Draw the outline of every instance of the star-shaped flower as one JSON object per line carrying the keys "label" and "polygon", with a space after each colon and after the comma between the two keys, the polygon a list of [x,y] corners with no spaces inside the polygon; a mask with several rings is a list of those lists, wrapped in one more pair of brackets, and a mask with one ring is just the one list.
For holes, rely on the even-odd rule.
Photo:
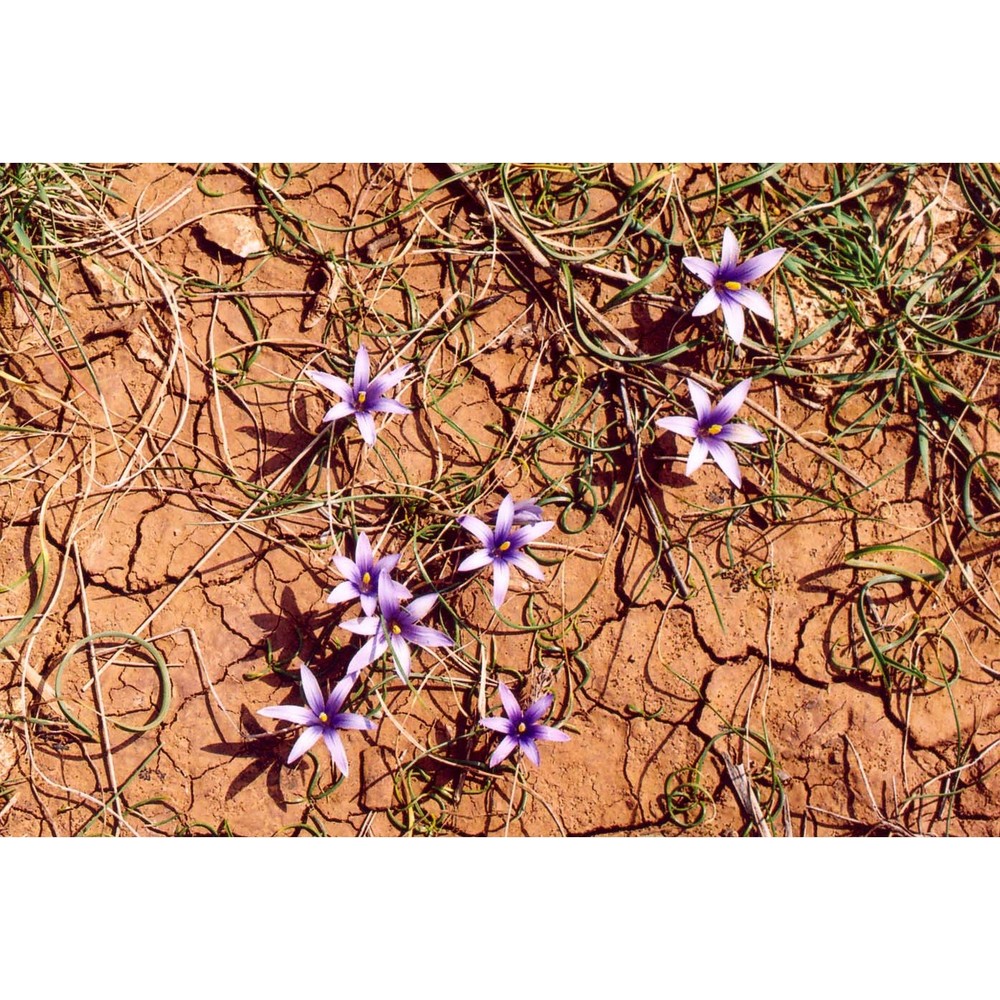
{"label": "star-shaped flower", "polygon": [[345,581],[334,588],[327,599],[327,603],[336,604],[359,597],[365,615],[374,615],[377,604],[378,582],[381,575],[387,575],[398,597],[407,599],[412,596],[409,590],[402,584],[392,580],[390,574],[400,559],[400,554],[387,555],[379,560],[374,559],[371,546],[365,534],[360,532],[357,540],[354,560],[341,556],[333,556],[333,561]]}
{"label": "star-shaped flower", "polygon": [[741,474],[736,456],[728,443],[753,444],[766,440],[765,436],[749,425],[730,423],[746,398],[751,384],[750,378],[738,383],[724,395],[718,404],[713,406],[710,398],[705,390],[692,380],[688,379],[689,392],[698,417],[670,416],[656,420],[656,426],[694,440],[684,473],[689,476],[702,465],[708,455],[712,456],[723,472],[736,487],[741,486]]}
{"label": "star-shaped flower", "polygon": [[336,376],[313,370],[306,370],[305,374],[322,386],[340,396],[341,401],[329,409],[322,420],[326,422],[354,415],[363,440],[371,447],[376,443],[376,429],[372,413],[385,413],[410,414],[411,409],[393,399],[387,398],[385,393],[400,382],[407,374],[412,365],[408,364],[370,379],[370,363],[367,348],[360,346],[356,357],[353,386]]}
{"label": "star-shaped flower", "polygon": [[333,761],[345,777],[348,773],[348,762],[338,729],[373,730],[376,724],[360,714],[339,711],[355,682],[355,677],[347,676],[334,687],[328,698],[324,699],[318,683],[308,666],[303,664],[301,670],[302,689],[307,703],[306,707],[294,706],[277,706],[260,709],[257,714],[262,716],[286,721],[307,727],[297,739],[287,760],[287,764],[292,764],[322,738],[330,753]]}
{"label": "star-shaped flower", "polygon": [[744,307],[773,323],[773,312],[767,300],[759,293],[747,287],[747,284],[764,276],[776,266],[786,251],[781,248],[775,248],[739,263],[739,242],[728,227],[724,231],[720,264],[699,257],[683,257],[682,262],[685,267],[710,286],[710,290],[705,294],[692,311],[693,316],[707,315],[721,306],[727,331],[737,346],[742,342],[745,319],[742,311]]}
{"label": "star-shaped flower", "polygon": [[458,518],[459,524],[482,542],[483,548],[464,559],[457,568],[462,572],[472,571],[489,565],[493,566],[493,604],[497,609],[502,605],[508,591],[511,565],[536,580],[544,581],[544,575],[536,563],[522,548],[554,527],[554,522],[539,521],[515,527],[515,502],[509,493],[501,504],[496,516],[496,525],[492,528],[476,517],[465,515]]}
{"label": "star-shaped flower", "polygon": [[371,637],[357,652],[348,665],[348,677],[356,677],[360,670],[374,662],[388,650],[392,650],[396,671],[405,682],[408,678],[411,658],[409,642],[423,648],[453,646],[453,641],[445,633],[416,623],[428,614],[437,602],[437,594],[418,596],[405,607],[401,605],[399,595],[386,573],[378,576],[378,615],[341,622],[341,627],[353,633]]}
{"label": "star-shaped flower", "polygon": [[498,687],[506,717],[481,718],[481,725],[495,731],[502,733],[504,737],[490,758],[489,766],[494,767],[508,756],[514,749],[519,748],[536,767],[540,761],[536,740],[569,741],[569,735],[555,728],[541,724],[538,720],[544,717],[551,708],[554,699],[551,693],[543,696],[532,703],[526,710],[522,710],[516,696],[500,681]]}

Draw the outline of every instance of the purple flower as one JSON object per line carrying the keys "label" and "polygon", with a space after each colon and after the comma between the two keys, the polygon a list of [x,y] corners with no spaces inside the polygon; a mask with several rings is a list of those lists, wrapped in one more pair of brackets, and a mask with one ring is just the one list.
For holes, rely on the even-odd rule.
{"label": "purple flower", "polygon": [[718,265],[708,260],[696,257],[685,257],[681,260],[684,266],[710,286],[710,290],[705,294],[692,311],[693,317],[712,313],[721,306],[727,332],[738,346],[742,341],[744,329],[744,307],[773,323],[773,312],[767,300],[759,293],[745,286],[762,277],[776,266],[786,251],[781,248],[773,249],[739,263],[739,242],[728,227],[724,230],[721,259]]}
{"label": "purple flower", "polygon": [[356,357],[353,386],[336,376],[313,370],[306,370],[305,374],[322,386],[340,396],[341,401],[328,410],[322,421],[327,422],[354,415],[363,439],[369,446],[375,446],[376,434],[373,412],[405,414],[412,412],[410,408],[385,396],[386,391],[398,384],[406,375],[412,366],[408,364],[370,379],[370,366],[367,348],[360,346]]}
{"label": "purple flower", "polygon": [[476,517],[466,515],[458,518],[459,524],[473,535],[483,544],[483,548],[464,559],[457,568],[463,573],[493,564],[493,604],[498,609],[503,602],[509,588],[510,567],[514,566],[527,575],[537,580],[544,581],[544,575],[534,560],[521,550],[523,546],[543,535],[554,526],[554,522],[541,522],[515,527],[515,502],[509,493],[501,504],[496,516],[496,524],[493,529]]}
{"label": "purple flower", "polygon": [[[537,497],[532,497],[525,500],[514,501],[513,524],[518,525],[538,523],[543,519],[543,511],[541,506],[537,504]],[[495,523],[500,511],[493,511],[488,517]]]}
{"label": "purple flower", "polygon": [[286,721],[307,727],[297,739],[287,760],[287,764],[292,764],[322,738],[330,753],[332,759],[343,775],[348,775],[348,761],[338,730],[345,729],[373,730],[376,724],[362,715],[339,711],[356,679],[349,675],[339,682],[325,700],[317,681],[307,665],[303,664],[301,670],[301,683],[308,707],[290,706],[267,707],[257,711],[259,715]]}
{"label": "purple flower", "polygon": [[359,597],[365,615],[374,615],[377,605],[378,581],[381,575],[385,575],[400,598],[411,598],[411,593],[404,585],[392,580],[390,574],[399,561],[400,554],[388,555],[379,560],[374,559],[370,544],[365,534],[360,533],[357,540],[354,560],[341,556],[334,556],[333,561],[345,581],[334,588],[327,599],[327,603],[335,604]]}
{"label": "purple flower", "polygon": [[405,608],[400,605],[400,597],[388,575],[383,573],[378,576],[378,600],[379,614],[343,622],[340,627],[357,634],[371,637],[357,652],[348,665],[348,677],[356,677],[362,668],[372,663],[391,648],[397,673],[405,681],[409,678],[411,655],[409,642],[423,648],[453,646],[453,641],[442,632],[416,623],[425,617],[437,602],[437,594],[424,595],[413,600]]}
{"label": "purple flower", "polygon": [[741,486],[741,475],[736,456],[727,443],[754,444],[766,440],[765,436],[749,425],[730,423],[745,400],[751,384],[750,378],[739,382],[725,394],[717,405],[713,406],[707,392],[691,379],[687,379],[690,395],[698,417],[669,416],[656,421],[656,426],[694,440],[684,473],[689,476],[702,465],[708,455],[712,456],[723,472],[736,487]]}
{"label": "purple flower", "polygon": [[540,761],[536,740],[558,741],[569,741],[569,735],[555,728],[541,724],[537,721],[548,713],[554,700],[552,694],[547,694],[533,702],[526,710],[522,711],[519,702],[510,690],[500,681],[497,686],[507,718],[499,717],[482,718],[480,724],[505,736],[490,758],[489,766],[494,767],[508,756],[515,748],[519,748],[536,767]]}

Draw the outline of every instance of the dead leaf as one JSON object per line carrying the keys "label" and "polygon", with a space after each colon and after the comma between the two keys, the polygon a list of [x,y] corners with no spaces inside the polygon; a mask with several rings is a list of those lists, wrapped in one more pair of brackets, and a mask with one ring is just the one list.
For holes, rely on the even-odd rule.
{"label": "dead leaf", "polygon": [[302,330],[310,329],[326,318],[341,287],[341,281],[335,269],[329,262],[324,260],[316,264],[307,276],[306,289],[315,292],[312,296],[306,299],[301,326]]}
{"label": "dead leaf", "polygon": [[267,249],[260,229],[254,220],[246,216],[235,214],[224,214],[206,217],[198,225],[206,240],[233,255],[243,259]]}

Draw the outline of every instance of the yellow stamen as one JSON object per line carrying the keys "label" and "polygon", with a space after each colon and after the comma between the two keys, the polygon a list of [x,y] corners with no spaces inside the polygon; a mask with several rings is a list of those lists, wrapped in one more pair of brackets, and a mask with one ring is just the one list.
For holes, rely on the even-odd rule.
{"label": "yellow stamen", "polygon": [[[362,391],[357,394],[357,405],[364,405],[366,400],[366,395],[367,395],[365,391]],[[737,288],[739,287],[737,284]]]}
{"label": "yellow stamen", "polygon": [[511,544],[509,540],[504,542],[498,547],[498,551],[503,552],[507,551],[510,547]]}
{"label": "yellow stamen", "polygon": [[321,723],[326,724],[329,720],[327,713],[323,712],[319,714],[318,718]]}
{"label": "yellow stamen", "polygon": [[717,424],[713,424],[708,428],[707,433],[710,435],[714,436],[719,434],[723,428],[723,425]]}
{"label": "yellow stamen", "polygon": [[394,623],[391,626],[392,633],[396,635],[401,634],[401,628],[398,624]]}
{"label": "yellow stamen", "polygon": [[517,727],[518,734],[523,734],[526,730],[526,723],[520,722]]}
{"label": "yellow stamen", "polygon": [[741,283],[733,280],[724,282],[724,288],[730,291],[736,291],[741,289]]}
{"label": "yellow stamen", "polygon": [[365,572],[362,577],[362,581],[363,585],[367,587],[371,582],[371,575],[369,572]]}

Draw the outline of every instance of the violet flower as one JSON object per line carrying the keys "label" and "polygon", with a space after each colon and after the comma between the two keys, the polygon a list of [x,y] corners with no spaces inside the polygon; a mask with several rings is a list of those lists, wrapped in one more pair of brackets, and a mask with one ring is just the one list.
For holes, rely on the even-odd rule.
{"label": "violet flower", "polygon": [[691,379],[687,379],[690,395],[698,417],[670,416],[656,420],[656,426],[694,440],[684,473],[690,477],[704,462],[707,456],[711,455],[722,471],[737,488],[741,486],[741,474],[736,456],[728,443],[753,444],[766,440],[764,435],[748,425],[730,423],[745,400],[751,384],[751,378],[738,383],[723,396],[717,405],[713,405],[706,391]]}
{"label": "violet flower", "polygon": [[287,764],[292,764],[322,738],[330,753],[333,761],[345,777],[348,773],[348,761],[338,730],[347,729],[370,730],[375,729],[375,723],[361,715],[340,710],[356,679],[349,675],[340,681],[325,700],[318,683],[307,665],[303,664],[301,670],[301,683],[307,706],[277,706],[260,709],[257,713],[262,716],[286,721],[307,727],[297,739],[287,760]]}
{"label": "violet flower", "polygon": [[727,226],[723,235],[721,259],[718,265],[706,259],[695,257],[683,257],[682,264],[711,287],[692,310],[692,317],[712,313],[721,306],[727,332],[737,345],[741,343],[744,331],[745,319],[742,311],[744,307],[773,323],[773,313],[770,305],[760,293],[744,286],[762,277],[776,266],[786,251],[781,248],[775,248],[739,263],[739,242]]}
{"label": "violet flower", "polygon": [[541,724],[538,720],[545,716],[550,709],[554,699],[551,693],[543,696],[532,703],[526,710],[522,710],[516,696],[500,681],[497,686],[507,718],[499,717],[481,718],[481,725],[505,735],[489,761],[489,766],[494,767],[506,758],[515,748],[519,748],[536,767],[540,761],[536,740],[569,741],[569,735],[555,728]]}
{"label": "violet flower", "polygon": [[[513,524],[518,525],[538,523],[543,520],[543,509],[537,502],[538,497],[532,497],[525,500],[514,501],[514,507]],[[489,516],[490,520],[495,524],[499,511],[493,511]]]}
{"label": "violet flower", "polygon": [[359,597],[365,615],[374,615],[377,604],[378,581],[381,575],[387,576],[398,597],[407,599],[412,596],[409,590],[402,584],[392,580],[390,574],[400,559],[400,554],[388,555],[378,560],[374,559],[371,546],[365,534],[360,532],[357,540],[354,560],[341,556],[333,555],[333,561],[345,581],[336,587],[327,598],[327,603],[336,604]]}
{"label": "violet flower", "polygon": [[496,516],[496,525],[492,528],[476,517],[465,515],[458,518],[459,524],[482,542],[483,548],[464,559],[458,566],[459,571],[466,572],[492,565],[493,569],[493,605],[499,609],[508,592],[511,565],[534,579],[544,581],[544,575],[536,563],[522,548],[551,529],[555,523],[545,521],[514,527],[515,502],[509,493],[501,504]]}
{"label": "violet flower", "polygon": [[370,364],[367,349],[361,345],[356,356],[353,386],[336,376],[313,370],[306,370],[305,374],[322,386],[340,396],[341,401],[329,409],[323,419],[323,423],[354,415],[363,439],[370,447],[375,445],[376,433],[373,413],[394,413],[406,415],[412,412],[410,408],[385,396],[386,391],[398,384],[407,374],[412,365],[408,364],[370,379]]}
{"label": "violet flower", "polygon": [[453,646],[453,640],[440,631],[416,624],[425,617],[437,602],[437,594],[418,596],[405,607],[401,606],[399,595],[386,573],[378,576],[378,615],[341,622],[341,627],[353,633],[371,637],[357,652],[348,665],[348,677],[356,677],[362,668],[372,663],[391,648],[397,673],[405,682],[408,678],[411,658],[409,642],[423,648]]}

